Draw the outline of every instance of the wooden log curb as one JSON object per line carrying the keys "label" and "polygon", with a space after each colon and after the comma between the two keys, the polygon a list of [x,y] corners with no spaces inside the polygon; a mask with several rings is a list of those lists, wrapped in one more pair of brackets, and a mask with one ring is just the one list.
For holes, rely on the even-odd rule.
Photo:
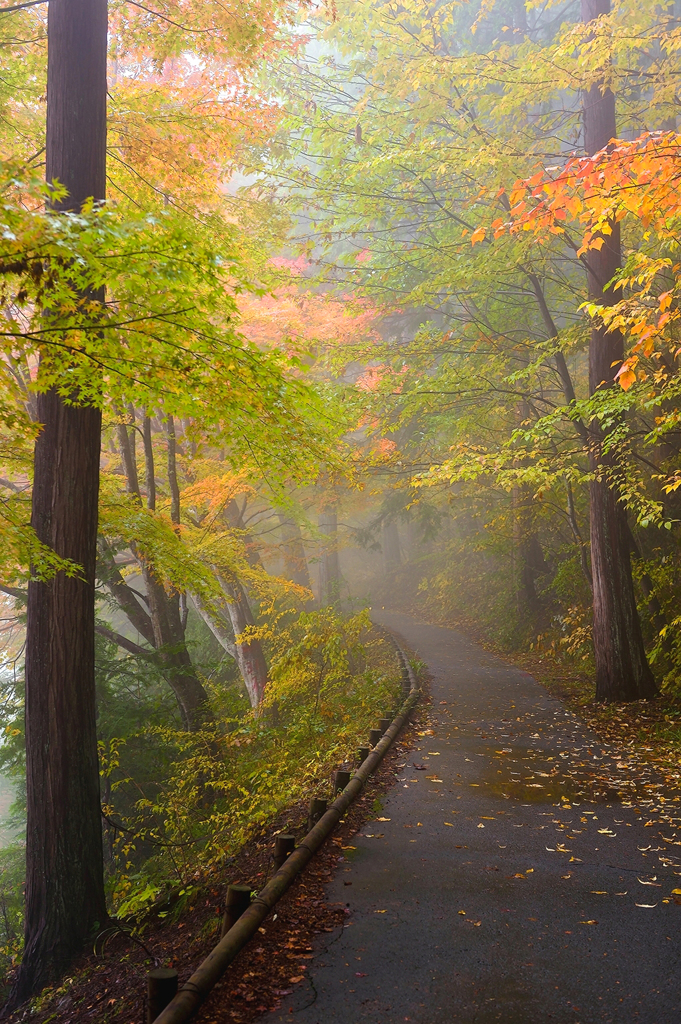
{"label": "wooden log curb", "polygon": [[154,1024],[186,1024],[241,950],[257,932],[263,921],[332,832],[349,807],[360,794],[370,775],[375,771],[408,719],[420,697],[420,690],[414,673],[405,654],[391,636],[400,663],[406,699],[389,727],[340,794],[295,850],[289,856],[247,908],[156,1019]]}

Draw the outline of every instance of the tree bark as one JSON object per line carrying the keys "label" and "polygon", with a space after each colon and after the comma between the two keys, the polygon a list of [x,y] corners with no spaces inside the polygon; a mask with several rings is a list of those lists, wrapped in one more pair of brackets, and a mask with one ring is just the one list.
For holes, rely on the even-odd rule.
{"label": "tree bark", "polygon": [[167,443],[168,475],[170,494],[171,492],[171,522],[175,525],[179,525],[180,521],[180,493],[177,472],[177,466],[176,459],[177,447],[174,420],[173,416],[168,416],[166,423]]}
{"label": "tree bark", "polygon": [[238,663],[237,648],[231,628],[227,628],[226,621],[231,619],[226,601],[220,603],[215,610],[209,608],[198,594],[192,593],[191,598],[196,610],[223,649],[234,661]]}
{"label": "tree bark", "polygon": [[237,579],[229,580],[222,576],[218,576],[219,582],[225,596],[235,638],[237,661],[252,708],[257,709],[264,695],[267,681],[267,666],[261,643],[257,638],[248,642],[239,642],[238,638],[248,626],[255,625],[247,595]]}
{"label": "tree bark", "polygon": [[147,496],[147,506],[150,510],[154,511],[156,507],[156,495],[155,476],[154,459],[152,439],[151,422],[150,417],[145,416],[143,422],[143,441],[145,460],[145,469]]}
{"label": "tree bark", "polygon": [[[590,463],[595,477],[590,486],[590,524],[593,591],[593,636],[596,667],[596,699],[607,701],[629,701],[655,696],[657,688],[646,657],[634,592],[626,511],[611,484],[612,473],[616,470],[616,455],[603,451],[604,436],[594,422],[591,426]],[[583,106],[585,150],[590,156],[603,148],[616,136],[615,97],[611,90],[596,81],[584,95]],[[623,337],[618,331],[607,333],[602,327],[593,326],[589,351],[589,378],[591,395],[603,388],[615,386],[615,375],[624,358]],[[612,233],[604,237],[603,248],[589,252],[588,288],[589,298],[600,303],[611,303],[617,300],[608,283],[621,265],[619,224],[612,224]],[[610,11],[610,0],[582,0],[582,17],[585,24]]]}
{"label": "tree bark", "polygon": [[[37,397],[37,416],[43,426],[35,447],[32,523],[39,539],[61,556],[71,559],[83,568],[77,578],[58,573],[50,582],[29,582],[26,655],[27,857],[25,951],[9,1003],[13,1007],[62,975],[107,918],[103,879],[103,858],[95,709],[94,650],[94,617],[101,416],[99,409],[66,404],[54,389]],[[107,0],[61,0],[49,6],[46,169],[48,183],[58,179],[70,192],[61,209],[79,210],[86,198],[104,199],[106,182]]]}
{"label": "tree bark", "polygon": [[154,644],[159,656],[164,677],[175,694],[185,728],[191,732],[210,724],[212,719],[208,696],[198,677],[187,648],[180,612],[179,594],[175,592],[167,593],[164,587],[155,577],[151,566],[143,564],[143,572],[154,638]]}

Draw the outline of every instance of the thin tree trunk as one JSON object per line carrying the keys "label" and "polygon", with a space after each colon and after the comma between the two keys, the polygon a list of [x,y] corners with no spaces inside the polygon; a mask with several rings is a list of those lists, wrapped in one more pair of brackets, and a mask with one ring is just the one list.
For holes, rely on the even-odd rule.
{"label": "thin tree trunk", "polygon": [[546,571],[542,548],[534,526],[532,511],[533,500],[529,489],[524,486],[514,487],[512,496],[514,516],[513,522],[514,536],[514,549],[518,558],[518,585],[519,613],[529,614],[532,619],[539,619],[544,609],[536,587],[536,576]]}
{"label": "thin tree trunk", "polygon": [[133,427],[132,431],[128,432],[128,426],[122,421],[117,424],[117,431],[120,451],[126,477],[127,487],[128,492],[140,496],[136,460],[135,456],[134,433],[134,409],[132,415],[132,421]]}
{"label": "thin tree trunk", "polygon": [[192,593],[191,598],[197,612],[203,620],[223,649],[238,664],[237,648],[231,628],[226,627],[225,619],[231,620],[227,602],[220,602],[216,610],[210,609],[198,594]]}
{"label": "thin tree trunk", "polygon": [[159,654],[164,676],[176,696],[185,728],[190,731],[194,731],[210,723],[211,717],[208,696],[196,673],[187,648],[181,619],[179,593],[168,594],[162,584],[155,578],[152,566],[142,565],[154,636],[154,645]]}
{"label": "thin tree trunk", "polygon": [[[103,857],[95,708],[94,653],[94,616],[101,417],[100,409],[67,405],[54,389],[37,397],[37,416],[43,427],[36,443],[32,523],[39,539],[61,556],[74,560],[83,570],[76,578],[60,573],[49,582],[29,582],[26,657],[27,857],[25,940],[23,960],[9,1002],[14,1006],[59,977],[107,919],[103,879]],[[106,180],[107,0],[61,0],[49,6],[46,169],[48,183],[58,179],[70,192],[60,207],[79,211],[86,198],[104,199]]]}
{"label": "thin tree trunk", "polygon": [[[185,728],[193,732],[210,723],[211,717],[208,696],[197,675],[186,645],[185,630],[180,604],[180,594],[174,590],[168,591],[156,578],[152,564],[140,559],[142,566],[154,638],[154,645],[159,653],[165,677],[176,696]],[[180,520],[179,486],[176,473],[174,424],[171,417],[168,426],[168,461],[169,487],[171,491],[171,520],[177,526]],[[147,496],[150,502],[152,494],[155,507],[155,472],[151,434],[151,421],[146,417],[144,428]]]}
{"label": "thin tree trunk", "polygon": [[311,589],[311,581],[300,528],[297,522],[287,518],[283,513],[277,513],[281,527],[283,543],[284,566],[287,578],[298,585]]}
{"label": "thin tree trunk", "polygon": [[[175,694],[184,726],[192,732],[211,722],[208,694],[199,679],[186,646],[185,631],[186,621],[180,595],[175,591],[168,592],[155,576],[152,564],[144,560],[133,544],[132,549],[141,566],[145,583],[148,612],[141,606],[123,579],[106,542],[102,541],[100,545],[101,554],[106,561],[105,575],[107,587],[135,628],[158,652],[164,677]],[[155,501],[153,450],[151,446],[150,420],[145,421],[145,454],[147,495],[152,494]],[[136,494],[141,502],[139,488],[134,491],[129,468],[132,461],[127,430],[119,434],[122,460],[126,469],[128,491]],[[172,518],[174,523],[179,523],[180,514],[178,485],[174,460],[169,456],[169,470],[171,493],[178,495],[173,500]]]}
{"label": "thin tree trunk", "polygon": [[254,639],[249,642],[239,642],[238,638],[248,626],[254,626],[254,621],[246,593],[238,580],[217,576],[226,600],[236,642],[237,663],[248,694],[251,705],[254,709],[258,708],[264,696],[267,680],[267,665],[259,639]]}
{"label": "thin tree trunk", "polygon": [[[605,701],[628,701],[655,696],[657,688],[646,657],[633,586],[626,512],[608,478],[616,467],[616,455],[604,452],[598,426],[593,423],[590,462],[595,477],[590,486],[591,510],[591,555],[593,586],[593,634],[596,668],[596,698]],[[611,90],[597,82],[585,93],[583,104],[585,149],[590,156],[605,147],[616,134],[615,97]],[[603,387],[616,386],[614,376],[623,360],[623,337],[618,331],[607,332],[601,327],[593,326],[589,351],[589,378],[591,395]],[[621,265],[619,224],[612,224],[612,234],[604,237],[603,248],[589,252],[588,291],[590,300],[608,304],[617,300],[608,283]],[[582,19],[586,23],[610,11],[610,0],[582,0]]]}
{"label": "thin tree trunk", "polygon": [[337,513],[335,509],[330,509],[319,514],[318,525],[320,533],[326,538],[323,544],[319,566],[319,598],[321,607],[340,603],[340,570],[337,533]]}
{"label": "thin tree trunk", "polygon": [[174,420],[173,416],[169,416],[166,425],[166,430],[168,442],[167,454],[168,462],[168,473],[169,487],[171,494],[171,522],[177,526],[180,522],[180,493],[177,475],[177,468],[176,457],[177,447]]}
{"label": "thin tree trunk", "polygon": [[156,497],[155,474],[151,427],[151,418],[145,415],[143,423],[143,440],[145,459],[145,470],[147,494],[147,507],[153,511],[156,507]]}

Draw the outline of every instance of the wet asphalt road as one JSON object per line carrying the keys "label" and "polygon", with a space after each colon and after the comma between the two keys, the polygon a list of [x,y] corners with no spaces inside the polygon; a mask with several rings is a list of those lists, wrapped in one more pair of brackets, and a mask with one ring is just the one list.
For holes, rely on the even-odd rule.
{"label": "wet asphalt road", "polygon": [[378,816],[352,842],[329,889],[329,901],[347,903],[349,914],[341,933],[318,942],[313,959],[307,961],[307,980],[296,985],[277,1011],[262,1018],[263,1024],[392,1024],[396,1022],[489,1024],[590,1024],[594,1022],[674,1024],[681,1021],[681,907],[671,891],[681,887],[681,847],[668,806],[648,788],[617,798],[631,783],[632,773],[528,674],[492,656],[454,630],[420,623],[402,614],[374,611],[374,618],[399,634],[428,666],[432,677],[432,734],[420,738]]}

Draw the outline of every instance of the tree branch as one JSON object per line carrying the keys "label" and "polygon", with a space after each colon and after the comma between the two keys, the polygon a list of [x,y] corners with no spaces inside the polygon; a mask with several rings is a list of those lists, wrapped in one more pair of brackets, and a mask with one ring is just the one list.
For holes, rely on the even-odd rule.
{"label": "tree branch", "polygon": [[95,632],[104,637],[110,640],[133,655],[149,657],[154,652],[142,647],[124,636],[98,623],[95,626]]}

